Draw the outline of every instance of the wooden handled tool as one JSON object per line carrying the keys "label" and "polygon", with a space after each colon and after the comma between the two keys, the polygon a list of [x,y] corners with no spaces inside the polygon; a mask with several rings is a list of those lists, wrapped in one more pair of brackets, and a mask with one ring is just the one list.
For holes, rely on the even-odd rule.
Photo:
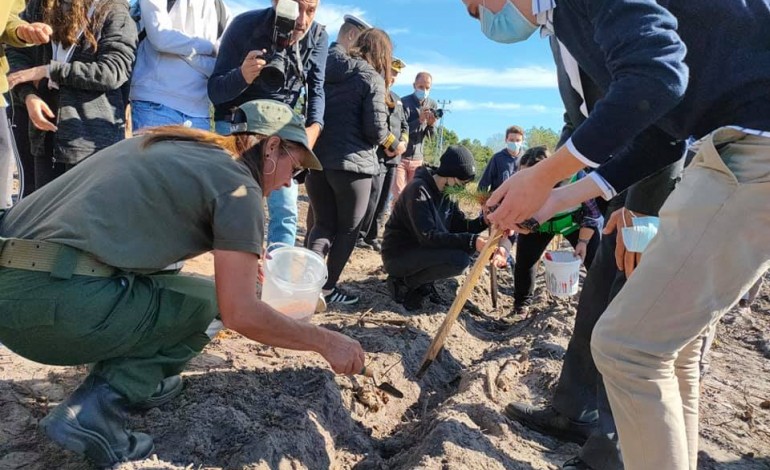
{"label": "wooden handled tool", "polygon": [[485,246],[478,257],[467,276],[448,312],[444,321],[435,336],[424,358],[420,368],[417,374],[417,378],[422,378],[428,368],[435,359],[442,348],[451,328],[456,321],[470,294],[472,289],[477,282],[484,268],[487,264],[498,246],[498,244],[504,233],[503,229],[495,228]]}

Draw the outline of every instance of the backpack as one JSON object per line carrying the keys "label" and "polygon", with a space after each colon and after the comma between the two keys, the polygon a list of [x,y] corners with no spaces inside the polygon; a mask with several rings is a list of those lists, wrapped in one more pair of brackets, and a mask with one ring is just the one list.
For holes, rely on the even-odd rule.
{"label": "backpack", "polygon": [[[135,21],[138,33],[138,42],[143,41],[146,37],[146,32],[141,17],[141,12],[139,0],[132,0],[130,6],[130,16]],[[226,8],[222,0],[215,0],[215,5],[218,21],[217,38],[221,38],[227,25],[226,23],[227,17],[226,12]],[[167,12],[170,12],[177,0],[167,0]]]}

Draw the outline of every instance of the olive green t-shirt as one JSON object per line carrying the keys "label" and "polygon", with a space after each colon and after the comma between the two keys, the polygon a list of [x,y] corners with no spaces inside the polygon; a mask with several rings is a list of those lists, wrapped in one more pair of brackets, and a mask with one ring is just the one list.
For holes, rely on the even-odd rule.
{"label": "olive green t-shirt", "polygon": [[159,142],[145,149],[139,148],[144,137],[136,137],[116,144],[93,155],[66,173],[24,199],[8,212],[0,225],[0,237],[45,240],[71,246],[92,254],[105,263],[125,270],[148,271],[159,270],[173,263],[190,258],[213,249],[239,251],[261,254],[264,234],[263,197],[261,188],[244,164],[232,159],[229,154],[216,147],[190,142]]}

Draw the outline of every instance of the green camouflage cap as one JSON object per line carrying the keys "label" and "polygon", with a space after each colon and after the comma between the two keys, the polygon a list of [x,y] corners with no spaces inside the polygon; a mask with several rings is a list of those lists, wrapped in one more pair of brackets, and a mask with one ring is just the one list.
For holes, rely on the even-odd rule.
{"label": "green camouflage cap", "polygon": [[276,135],[286,140],[302,145],[306,150],[300,163],[305,169],[322,170],[322,165],[309,146],[303,117],[298,114],[287,104],[272,100],[263,99],[250,101],[239,106],[239,110],[243,112],[242,117],[236,111],[231,128],[231,133],[254,133],[268,136]]}

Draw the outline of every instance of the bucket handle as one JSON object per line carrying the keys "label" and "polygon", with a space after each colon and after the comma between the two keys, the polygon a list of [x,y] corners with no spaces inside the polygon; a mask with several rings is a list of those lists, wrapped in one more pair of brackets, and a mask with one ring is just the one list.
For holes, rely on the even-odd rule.
{"label": "bucket handle", "polygon": [[290,247],[294,246],[283,242],[275,242],[268,244],[268,245],[265,251],[264,258],[264,259],[268,260],[271,259],[270,254],[272,250],[273,252],[274,247],[280,248],[281,247]]}

